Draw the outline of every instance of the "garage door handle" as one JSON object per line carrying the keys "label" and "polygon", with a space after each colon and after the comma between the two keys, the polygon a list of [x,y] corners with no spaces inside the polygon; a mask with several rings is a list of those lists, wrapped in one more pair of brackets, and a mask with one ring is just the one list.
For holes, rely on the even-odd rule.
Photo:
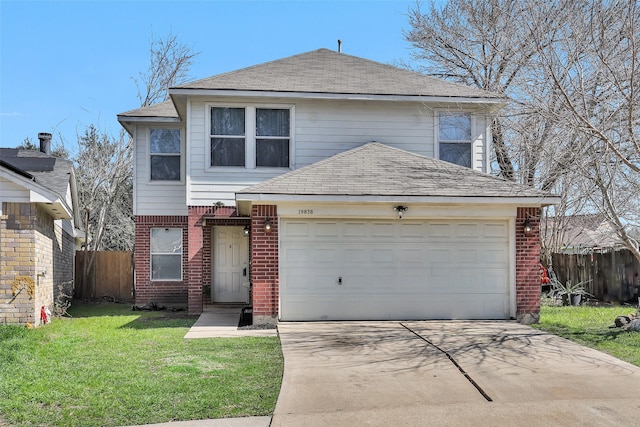
{"label": "garage door handle", "polygon": [[338,277],[337,283],[340,285],[342,285],[342,277],[340,277],[342,276]]}

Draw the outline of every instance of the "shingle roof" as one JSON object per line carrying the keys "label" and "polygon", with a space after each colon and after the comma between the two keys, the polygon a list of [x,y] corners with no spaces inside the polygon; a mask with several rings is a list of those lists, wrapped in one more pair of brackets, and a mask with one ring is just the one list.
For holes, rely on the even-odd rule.
{"label": "shingle roof", "polygon": [[[452,101],[463,99],[481,100],[485,102],[502,103],[507,100],[503,95],[449,82],[404,69],[327,49],[320,49],[308,52],[183,84],[169,90],[175,96],[176,91],[187,90],[207,90],[318,94],[327,94],[351,96],[401,96],[446,98]],[[180,118],[175,105],[170,99],[161,103],[125,112],[117,116],[122,119],[133,117],[146,118]]]}
{"label": "shingle roof", "polygon": [[481,98],[504,100],[502,95],[448,82],[407,70],[326,49],[320,49],[308,52],[211,77],[177,86],[178,89],[206,89],[289,92],[347,94],[388,95]]}
{"label": "shingle roof", "polygon": [[73,163],[67,160],[48,155],[39,151],[10,148],[0,148],[0,159],[5,162],[18,169],[27,173],[35,178],[35,182],[48,189],[54,191],[63,201],[65,199],[73,167]]}
{"label": "shingle roof", "polygon": [[136,109],[132,110],[119,114],[119,116],[134,117],[162,117],[179,118],[178,114],[171,100],[167,100],[160,103],[149,106]]}
{"label": "shingle roof", "polygon": [[443,161],[373,142],[255,185],[237,192],[244,195],[259,194],[283,195],[366,196],[469,197],[514,198],[532,198],[539,199],[553,197],[551,194]]}

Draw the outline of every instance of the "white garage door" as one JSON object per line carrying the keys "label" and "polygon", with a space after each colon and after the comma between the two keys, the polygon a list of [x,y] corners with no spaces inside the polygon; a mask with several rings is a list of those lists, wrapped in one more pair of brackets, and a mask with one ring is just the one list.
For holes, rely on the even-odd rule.
{"label": "white garage door", "polygon": [[328,220],[282,219],[280,231],[280,320],[368,320],[439,319],[509,319],[509,234],[507,221],[466,221],[428,220],[422,221]]}

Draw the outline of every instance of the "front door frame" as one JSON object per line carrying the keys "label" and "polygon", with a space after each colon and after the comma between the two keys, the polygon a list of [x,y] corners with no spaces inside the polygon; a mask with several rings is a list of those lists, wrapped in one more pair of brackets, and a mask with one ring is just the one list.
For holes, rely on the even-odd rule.
{"label": "front door frame", "polygon": [[[244,225],[214,225],[211,230],[211,303],[250,303],[249,239],[244,233]],[[227,291],[220,290],[221,280],[228,287]],[[224,269],[220,277],[218,270]]]}

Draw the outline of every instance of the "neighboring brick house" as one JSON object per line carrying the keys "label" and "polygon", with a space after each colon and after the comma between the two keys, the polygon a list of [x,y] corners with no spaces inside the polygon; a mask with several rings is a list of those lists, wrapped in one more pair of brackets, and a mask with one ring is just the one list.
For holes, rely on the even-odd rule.
{"label": "neighboring brick house", "polygon": [[120,114],[117,118],[134,139],[135,276],[136,301],[186,305],[192,314],[203,311],[203,288],[210,284],[213,303],[247,303],[253,305],[254,323],[282,321],[396,319],[517,319],[524,322],[536,321],[539,311],[539,222],[541,207],[559,202],[555,196],[490,176],[491,123],[497,111],[508,102],[503,96],[447,82],[342,53],[321,49],[169,88],[170,101]]}
{"label": "neighboring brick house", "polygon": [[49,155],[51,134],[40,133],[40,151],[6,148],[0,148],[0,324],[41,324],[41,310],[46,306],[51,313],[54,309],[54,303],[60,292],[71,295],[73,290],[74,260],[79,234],[78,203],[74,170],[72,162]]}

